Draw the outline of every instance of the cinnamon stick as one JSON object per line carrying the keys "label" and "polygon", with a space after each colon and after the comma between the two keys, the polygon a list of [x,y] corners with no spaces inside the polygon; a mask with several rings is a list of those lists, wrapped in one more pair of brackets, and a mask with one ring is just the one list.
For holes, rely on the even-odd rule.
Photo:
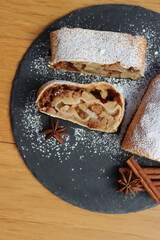
{"label": "cinnamon stick", "polygon": [[147,174],[150,179],[160,179],[160,174]]}
{"label": "cinnamon stick", "polygon": [[137,177],[141,179],[140,180],[142,184],[146,190],[152,198],[156,203],[159,203],[160,199],[160,193],[159,191],[155,186],[147,175],[144,171],[136,161],[133,157],[130,157],[126,162],[128,165],[132,170]]}
{"label": "cinnamon stick", "polygon": [[[146,191],[147,190],[143,187],[133,187],[133,190],[136,192],[142,191]],[[159,186],[158,189],[160,190]]]}
{"label": "cinnamon stick", "polygon": [[[160,179],[160,168],[150,167],[142,167],[142,168],[146,174],[147,174],[150,179]],[[119,167],[119,172],[122,173],[126,173],[130,171],[130,168],[126,167],[121,167],[120,169]]]}
{"label": "cinnamon stick", "polygon": [[[151,182],[157,187],[160,187],[160,180],[155,180]],[[142,187],[144,186],[140,183],[139,183],[135,186]]]}
{"label": "cinnamon stick", "polygon": [[135,186],[137,187],[133,187],[133,189],[135,192],[138,191],[145,191],[147,190],[143,187],[139,187]]}
{"label": "cinnamon stick", "polygon": [[[146,189],[142,186],[135,186],[137,187],[133,187],[133,189],[135,192],[138,191],[146,191]],[[158,186],[157,187],[160,191],[160,186]]]}

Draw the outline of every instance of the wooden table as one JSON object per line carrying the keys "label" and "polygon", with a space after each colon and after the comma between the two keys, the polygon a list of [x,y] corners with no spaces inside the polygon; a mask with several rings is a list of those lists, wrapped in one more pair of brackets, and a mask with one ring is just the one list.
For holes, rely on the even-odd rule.
{"label": "wooden table", "polygon": [[0,30],[0,56],[1,62],[0,81],[1,85],[0,90],[0,112],[1,110],[0,123],[1,128],[0,137],[0,232],[0,240],[84,240],[122,240],[120,239],[133,240],[142,239],[149,240],[160,239],[160,206],[144,211],[136,213],[124,215],[113,215],[93,213],[73,206],[61,200],[52,194],[39,183],[33,176],[24,163],[17,149],[12,133],[10,123],[9,109],[10,95],[12,84],[16,70],[20,61],[27,49],[35,38],[42,32],[44,28],[55,20],[70,12],[79,8],[97,4],[114,3],[127,3],[135,5],[140,5],[155,11],[160,12],[160,0],[141,0],[125,1],[71,0],[50,0],[46,1],[40,0],[0,0],[0,13],[1,19]]}

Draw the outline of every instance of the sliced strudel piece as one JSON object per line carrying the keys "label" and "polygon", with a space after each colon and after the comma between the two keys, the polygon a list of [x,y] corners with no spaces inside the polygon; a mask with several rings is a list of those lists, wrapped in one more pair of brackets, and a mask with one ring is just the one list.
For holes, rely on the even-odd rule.
{"label": "sliced strudel piece", "polygon": [[150,84],[148,89],[132,121],[128,129],[125,137],[122,144],[122,148],[125,150],[135,154],[149,158],[153,160],[155,160],[160,161],[160,74],[154,78]]}
{"label": "sliced strudel piece", "polygon": [[61,29],[50,33],[51,51],[52,56],[50,66],[51,68],[76,72],[99,75],[110,77],[123,78],[130,78],[136,80],[140,77],[144,75],[145,67],[145,59],[146,41],[143,37],[139,36],[133,36],[129,34],[114,32],[98,31],[85,29],[75,28],[71,29],[67,28],[63,28]]}
{"label": "sliced strudel piece", "polygon": [[38,92],[37,100],[38,110],[46,114],[56,117],[71,121],[72,122],[77,123],[88,128],[105,132],[115,132],[120,124],[122,120],[124,112],[124,99],[122,95],[110,84],[105,82],[101,82],[89,84],[79,84],[63,81],[51,81],[41,86]]}

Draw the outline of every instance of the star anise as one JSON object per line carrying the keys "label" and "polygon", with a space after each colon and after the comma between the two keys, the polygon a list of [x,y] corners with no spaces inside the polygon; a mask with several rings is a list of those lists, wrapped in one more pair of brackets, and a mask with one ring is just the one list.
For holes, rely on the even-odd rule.
{"label": "star anise", "polygon": [[[134,188],[140,181],[140,179],[136,179],[132,180],[132,176],[133,172],[130,170],[128,174],[125,175],[124,173],[120,173],[122,178],[123,179],[117,180],[120,185],[124,185],[115,192],[123,192],[124,190],[124,197],[126,197],[129,191],[130,192],[135,196],[135,193]],[[129,176],[126,176],[127,175]]]}
{"label": "star anise", "polygon": [[51,125],[51,129],[48,129],[40,133],[43,134],[47,134],[46,136],[46,140],[47,140],[54,136],[57,140],[58,141],[63,145],[63,141],[62,136],[66,136],[69,134],[63,131],[66,129],[65,127],[61,128],[59,126],[59,121],[58,119],[56,123],[54,127],[54,125],[53,118],[50,117]]}

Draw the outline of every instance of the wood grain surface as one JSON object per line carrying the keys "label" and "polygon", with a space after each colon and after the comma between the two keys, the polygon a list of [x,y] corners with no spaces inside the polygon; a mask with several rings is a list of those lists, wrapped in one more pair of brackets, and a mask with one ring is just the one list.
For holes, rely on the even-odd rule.
{"label": "wood grain surface", "polygon": [[0,240],[98,240],[156,240],[160,239],[160,229],[159,225],[160,219],[160,206],[151,209],[136,213],[120,215],[99,214],[80,209],[69,204],[61,200],[52,194],[37,181],[30,172],[24,163],[16,147],[12,133],[10,123],[9,111],[10,95],[12,84],[16,70],[20,61],[27,49],[38,35],[49,24],[76,9],[98,4],[121,3],[139,5],[155,11],[160,12],[160,0],[107,1],[93,0],[50,0],[46,1],[38,0],[0,0],[0,64],[1,69],[0,72],[0,114],[0,124],[1,128],[0,135],[0,227]]}

